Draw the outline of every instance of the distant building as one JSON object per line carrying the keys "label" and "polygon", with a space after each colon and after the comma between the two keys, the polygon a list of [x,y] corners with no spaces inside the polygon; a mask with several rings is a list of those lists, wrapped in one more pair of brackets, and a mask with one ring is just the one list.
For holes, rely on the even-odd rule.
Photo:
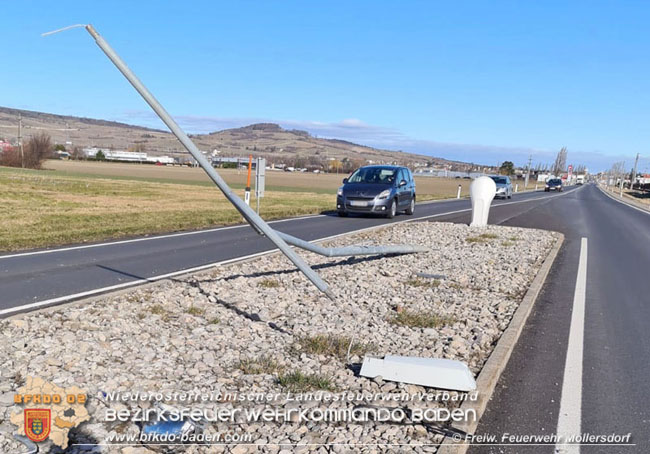
{"label": "distant building", "polygon": [[425,176],[447,178],[464,178],[468,177],[472,179],[485,175],[485,172],[473,171],[469,172],[465,171],[452,171],[447,169],[433,168],[429,167],[427,168],[419,168],[414,172],[416,176]]}
{"label": "distant building", "polygon": [[[214,156],[211,158],[211,162],[214,167],[222,166],[225,163],[234,163],[238,167],[242,166],[244,167],[248,167],[249,157],[224,157]],[[252,161],[252,168],[256,168],[256,161],[254,158]]]}
{"label": "distant building", "polygon": [[9,142],[4,141],[0,141],[0,151],[8,151],[12,149],[13,148],[11,143]]}
{"label": "distant building", "polygon": [[82,149],[87,158],[95,158],[98,152],[101,151],[104,155],[106,160],[112,161],[127,162],[154,163],[169,164],[173,164],[177,161],[174,158],[166,156],[148,156],[148,154],[144,152],[132,152],[121,150],[106,150],[95,147]]}
{"label": "distant building", "polygon": [[650,174],[643,174],[641,175],[636,177],[636,183],[645,185],[646,184],[650,184]]}

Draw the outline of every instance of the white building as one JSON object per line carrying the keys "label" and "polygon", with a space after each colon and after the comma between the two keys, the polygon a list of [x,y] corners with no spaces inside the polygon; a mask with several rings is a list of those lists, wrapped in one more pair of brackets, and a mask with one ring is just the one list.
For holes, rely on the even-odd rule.
{"label": "white building", "polygon": [[102,151],[106,160],[112,161],[129,162],[152,163],[171,164],[175,163],[175,159],[173,157],[163,156],[148,156],[148,154],[144,152],[132,152],[121,150],[106,150],[95,147],[84,148],[83,151],[87,158],[95,158],[98,152]]}

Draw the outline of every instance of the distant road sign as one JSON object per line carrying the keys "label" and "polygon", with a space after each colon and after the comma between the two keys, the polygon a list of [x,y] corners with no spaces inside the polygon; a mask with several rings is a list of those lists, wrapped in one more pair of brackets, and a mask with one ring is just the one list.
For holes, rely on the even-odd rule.
{"label": "distant road sign", "polygon": [[258,158],[256,161],[255,187],[255,194],[257,198],[264,197],[265,183],[265,176],[266,160],[263,158]]}

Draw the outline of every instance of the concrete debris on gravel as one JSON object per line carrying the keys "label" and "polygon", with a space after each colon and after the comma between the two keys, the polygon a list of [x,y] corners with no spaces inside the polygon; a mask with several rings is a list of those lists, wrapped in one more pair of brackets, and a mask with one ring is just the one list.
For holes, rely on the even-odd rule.
{"label": "concrete debris on gravel", "polygon": [[[421,387],[356,376],[364,354],[386,354],[446,358],[464,361],[477,376],[558,236],[554,233],[540,230],[490,226],[479,230],[452,223],[419,222],[395,225],[329,241],[328,246],[395,244],[420,244],[431,248],[429,253],[385,257],[327,258],[300,251],[301,255],[323,276],[338,298],[331,302],[301,275],[283,255],[275,254],[174,280],[168,280],[116,296],[107,296],[91,303],[65,306],[0,322],[0,428],[0,452],[15,452],[6,436],[11,412],[16,412],[11,397],[30,374],[64,387],[76,385],[88,391],[91,420],[70,433],[71,443],[103,443],[107,436],[140,433],[136,423],[103,423],[105,408],[149,406],[141,402],[103,403],[95,397],[100,392],[284,392],[302,386],[327,389],[332,392],[413,393],[428,391]],[[349,452],[352,443],[356,452],[402,452],[406,444],[410,452],[434,452],[442,437],[417,424],[345,423],[309,422],[303,423],[208,423],[206,433],[249,433],[257,446],[237,445],[187,448],[184,452]],[[71,446],[67,452],[151,453],[141,446]],[[273,402],[277,406],[346,406],[346,402]],[[444,279],[418,277],[415,273],[442,274]],[[409,402],[403,406],[432,406],[428,403]],[[61,452],[51,445],[44,445],[54,453]]]}

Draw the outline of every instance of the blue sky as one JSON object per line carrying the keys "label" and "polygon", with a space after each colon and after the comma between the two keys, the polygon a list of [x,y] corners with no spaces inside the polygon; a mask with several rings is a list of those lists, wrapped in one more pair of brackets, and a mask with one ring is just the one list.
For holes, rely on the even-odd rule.
{"label": "blue sky", "polygon": [[2,2],[2,25],[0,29],[0,106],[115,120],[160,127],[159,122],[81,28],[44,38],[39,33],[76,23],[92,23],[189,132],[204,132],[262,121],[273,121],[321,136],[342,138],[370,145],[489,164],[509,159],[523,165],[531,153],[535,162],[551,162],[559,147],[568,146],[570,162],[599,170],[609,168],[613,162],[624,160],[629,168],[637,151],[642,155],[640,170],[650,170],[650,2],[614,2],[534,2],[336,1],[136,2],[8,2]]}

